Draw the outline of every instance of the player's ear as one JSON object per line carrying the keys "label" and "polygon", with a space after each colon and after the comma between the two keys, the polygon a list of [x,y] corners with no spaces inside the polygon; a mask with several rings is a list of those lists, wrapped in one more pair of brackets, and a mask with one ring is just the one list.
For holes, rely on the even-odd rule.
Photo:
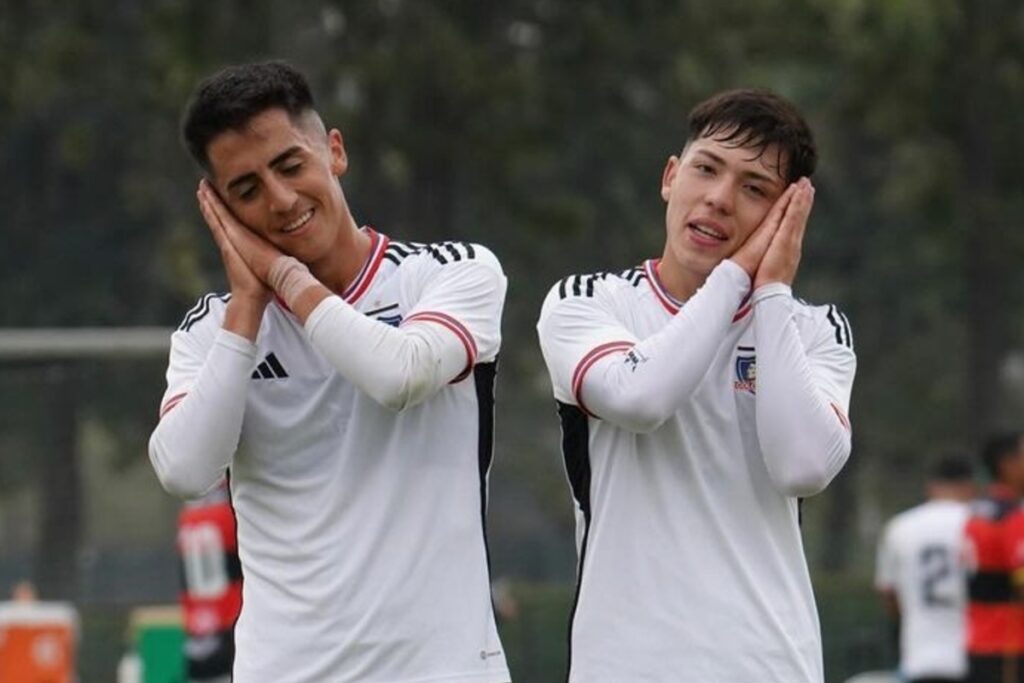
{"label": "player's ear", "polygon": [[327,135],[328,139],[328,148],[330,159],[330,163],[331,173],[337,177],[341,177],[347,172],[348,164],[347,154],[345,150],[343,138],[341,132],[335,128],[329,131]]}
{"label": "player's ear", "polygon": [[671,194],[671,188],[680,165],[680,158],[674,155],[669,157],[663,172],[661,187],[661,197],[667,202]]}

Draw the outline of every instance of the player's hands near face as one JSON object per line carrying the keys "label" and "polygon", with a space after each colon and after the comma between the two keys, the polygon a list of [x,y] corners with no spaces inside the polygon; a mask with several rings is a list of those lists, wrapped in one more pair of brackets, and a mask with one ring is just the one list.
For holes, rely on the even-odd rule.
{"label": "player's hands near face", "polygon": [[753,281],[766,254],[783,220],[788,207],[796,190],[796,184],[791,184],[778,198],[761,223],[730,258],[745,270]]}
{"label": "player's hands near face", "polygon": [[757,270],[754,280],[754,288],[773,283],[780,282],[787,285],[792,285],[798,270],[802,252],[802,244],[814,199],[815,190],[809,179],[801,178],[794,186],[792,197],[786,208],[780,224]]}
{"label": "player's hands near face", "polygon": [[197,198],[200,210],[217,246],[218,246],[225,269],[233,299],[265,304],[269,301],[271,291],[258,276],[253,272],[227,235],[221,216],[229,213],[204,179],[200,184],[197,193]]}
{"label": "player's hands near face", "polygon": [[266,283],[269,270],[274,260],[283,254],[278,249],[237,220],[205,179],[200,184],[198,195],[203,215],[214,234],[227,242],[240,257],[249,271],[253,275],[262,283]]}

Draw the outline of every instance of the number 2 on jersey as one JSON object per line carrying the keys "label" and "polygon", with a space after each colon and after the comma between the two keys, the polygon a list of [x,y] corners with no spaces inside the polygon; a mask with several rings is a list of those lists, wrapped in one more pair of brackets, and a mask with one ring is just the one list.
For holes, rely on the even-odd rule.
{"label": "number 2 on jersey", "polygon": [[919,559],[923,581],[922,590],[924,604],[929,607],[942,608],[954,606],[955,601],[953,597],[956,587],[954,582],[958,579],[954,570],[954,561],[950,549],[941,545],[931,544],[923,547],[920,552]]}

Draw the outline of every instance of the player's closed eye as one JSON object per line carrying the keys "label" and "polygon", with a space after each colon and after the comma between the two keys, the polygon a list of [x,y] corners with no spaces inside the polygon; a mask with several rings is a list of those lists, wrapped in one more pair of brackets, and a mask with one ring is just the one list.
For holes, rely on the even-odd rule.
{"label": "player's closed eye", "polygon": [[303,164],[300,162],[296,163],[281,167],[281,173],[288,176],[296,175],[302,168]]}
{"label": "player's closed eye", "polygon": [[238,191],[236,195],[240,200],[244,201],[248,201],[252,199],[256,196],[256,189],[255,185],[248,185]]}
{"label": "player's closed eye", "polygon": [[748,192],[760,198],[764,198],[768,196],[766,191],[762,187],[755,185],[748,184],[745,187]]}
{"label": "player's closed eye", "polygon": [[693,165],[700,173],[708,175],[713,175],[715,172],[715,168],[707,163],[698,162]]}

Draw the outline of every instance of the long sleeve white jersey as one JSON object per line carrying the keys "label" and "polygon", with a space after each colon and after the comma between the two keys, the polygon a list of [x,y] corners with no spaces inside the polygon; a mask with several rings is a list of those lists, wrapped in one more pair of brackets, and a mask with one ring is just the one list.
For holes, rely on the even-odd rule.
{"label": "long sleeve white jersey", "polygon": [[537,328],[562,421],[563,457],[577,512],[578,585],[571,626],[570,681],[577,683],[637,681],[684,683],[822,683],[820,630],[799,530],[798,498],[821,491],[842,466],[850,452],[848,406],[855,366],[849,323],[833,306],[815,307],[796,301],[785,285],[767,285],[748,297],[750,279],[736,263],[724,260],[686,304],[674,300],[658,279],[656,260],[622,273],[570,276],[554,286],[545,301]]}
{"label": "long sleeve white jersey", "polygon": [[877,589],[894,591],[900,608],[900,673],[908,679],[927,678],[959,679],[967,674],[966,631],[967,587],[967,554],[965,528],[969,514],[968,504],[952,500],[931,500],[901,513],[888,522],[879,541],[875,582]]}
{"label": "long sleeve white jersey", "polygon": [[174,333],[161,419],[150,441],[150,457],[165,488],[183,496],[199,495],[228,470],[243,574],[243,606],[236,628],[235,682],[502,683],[510,679],[492,610],[484,523],[488,473],[492,455],[493,389],[506,281],[496,257],[482,246],[456,242],[428,245],[397,242],[368,229],[373,247],[362,272],[343,295],[322,301],[303,326],[279,301],[268,305],[255,344],[221,329],[226,298],[205,296]]}

